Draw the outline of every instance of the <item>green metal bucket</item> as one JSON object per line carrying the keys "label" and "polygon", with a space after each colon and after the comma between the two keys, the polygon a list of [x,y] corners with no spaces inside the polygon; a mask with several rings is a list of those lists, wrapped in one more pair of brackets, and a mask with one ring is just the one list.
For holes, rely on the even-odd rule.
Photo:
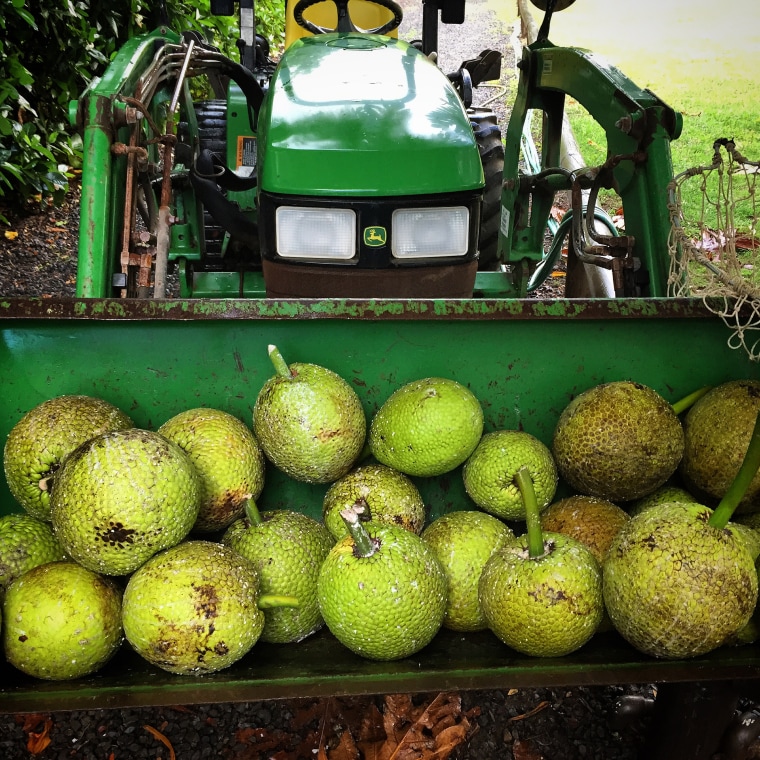
{"label": "green metal bucket", "polygon": [[[627,378],[651,386],[672,402],[703,385],[760,376],[760,369],[741,351],[728,347],[729,330],[696,299],[525,301],[521,300],[379,301],[303,301],[231,300],[155,301],[6,299],[0,302],[0,441],[24,413],[44,400],[64,393],[99,395],[128,412],[139,427],[154,429],[179,411],[198,406],[215,407],[233,413],[249,424],[258,390],[273,373],[266,346],[276,344],[288,362],[314,362],[334,370],[352,384],[362,400],[368,418],[395,389],[407,381],[428,376],[450,377],[470,387],[484,406],[486,429],[520,428],[549,443],[558,415],[573,396],[598,383]],[[66,683],[32,680],[4,663],[0,668],[0,712],[241,701],[268,698],[454,689],[760,678],[760,656],[754,646],[728,647],[690,661],[660,661],[638,654],[614,633],[600,634],[574,655],[550,660],[519,656],[487,632],[463,635],[443,630],[420,654],[399,662],[376,663],[355,656],[324,631],[296,645],[257,644],[243,660],[225,671],[201,677],[175,676],[151,667],[126,647],[98,674]],[[261,508],[294,508],[319,518],[325,486],[308,486],[291,480],[269,468]],[[432,519],[452,509],[473,508],[456,471],[440,478],[417,480]],[[4,481],[0,485],[0,513],[18,512]]]}

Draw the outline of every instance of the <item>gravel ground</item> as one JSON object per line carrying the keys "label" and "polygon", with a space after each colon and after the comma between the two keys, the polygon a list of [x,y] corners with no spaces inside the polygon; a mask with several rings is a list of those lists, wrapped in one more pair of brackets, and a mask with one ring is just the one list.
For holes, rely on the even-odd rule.
{"label": "gravel ground", "polygon": [[[326,747],[334,746],[354,716],[380,715],[394,695],[380,695],[350,700],[288,700],[136,709],[71,711],[48,714],[0,715],[0,757],[10,760],[37,757],[45,759],[132,760],[219,758],[242,760],[328,757]],[[620,703],[629,707],[648,703],[655,690],[648,684],[574,688],[466,691],[454,696],[461,700],[460,725],[468,725],[455,749],[437,757],[458,760],[630,760],[638,757],[649,723],[648,713],[617,709]],[[10,222],[0,237],[0,296],[69,296],[74,294],[78,224],[78,197],[75,183],[63,207],[41,206],[23,217],[0,207]],[[476,103],[502,92],[502,97],[492,103],[505,121],[513,73],[512,30],[499,22],[483,0],[470,0],[466,27],[441,30],[441,67],[447,72],[488,46],[504,53],[502,90],[490,87],[479,95]],[[419,12],[410,8],[401,34],[409,40],[420,33]],[[428,704],[436,694],[415,695],[415,704]],[[546,297],[559,294],[555,281],[539,295]],[[332,749],[329,758],[354,757]]]}
{"label": "gravel ground", "polygon": [[0,214],[11,221],[0,236],[0,293],[4,296],[30,296],[34,297],[71,296],[75,295],[76,267],[79,225],[79,188],[74,180],[62,206],[55,207],[44,203],[30,206],[25,214],[20,214],[14,209],[0,207]]}
{"label": "gravel ground", "polygon": [[[0,718],[0,754],[7,760],[30,758],[100,760],[202,760],[210,757],[231,760],[294,760],[319,757],[337,760],[358,756],[340,754],[339,739],[347,728],[356,731],[367,716],[380,714],[398,695],[345,699],[297,700],[179,706],[145,709],[97,710],[4,716]],[[462,709],[471,722],[467,740],[449,754],[441,754],[436,760],[568,760],[572,759],[623,760],[635,758],[642,733],[636,724],[618,728],[610,725],[609,696],[591,689],[467,692],[461,693]],[[435,694],[413,695],[414,704],[425,706],[436,698]],[[403,755],[399,757],[433,758],[433,754]],[[609,695],[622,694],[623,689],[609,689]],[[389,754],[376,756],[390,760]]]}

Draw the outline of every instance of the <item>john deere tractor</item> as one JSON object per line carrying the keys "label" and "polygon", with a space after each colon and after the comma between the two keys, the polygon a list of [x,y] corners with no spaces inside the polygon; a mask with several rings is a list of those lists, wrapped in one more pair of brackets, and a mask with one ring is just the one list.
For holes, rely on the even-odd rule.
{"label": "john deere tractor", "polygon": [[[587,50],[553,46],[548,37],[551,14],[572,4],[573,0],[531,0],[546,13],[536,39],[524,48],[505,141],[493,111],[473,106],[473,88],[500,77],[501,53],[487,49],[447,74],[437,65],[439,25],[465,23],[465,0],[423,0],[421,39],[405,43],[396,33],[404,15],[395,0],[286,0],[285,47],[281,55],[271,56],[267,41],[257,34],[253,0],[212,0],[211,13],[240,16],[239,60],[230,59],[201,37],[161,25],[129,41],[78,101],[74,116],[85,140],[77,295],[81,297],[182,298],[526,298],[550,273],[567,239],[569,274],[580,268],[610,275],[601,292],[572,292],[574,277],[568,276],[567,296],[666,296],[668,272],[666,187],[672,176],[669,142],[681,132],[680,115]],[[609,156],[601,167],[568,167],[561,164],[565,98],[569,96],[584,105],[606,132]],[[598,223],[596,197],[602,187],[621,194],[627,234]],[[574,203],[550,246],[545,241],[555,196],[563,191]],[[532,166],[522,146],[532,136],[529,115],[542,113],[541,153]]]}
{"label": "john deere tractor", "polygon": [[[472,89],[482,81],[499,77],[500,54],[489,50],[447,75],[436,64],[439,23],[463,23],[465,0],[425,2],[422,38],[410,45],[396,36],[403,9],[392,0],[286,0],[285,51],[275,64],[266,41],[257,34],[252,0],[218,0],[210,4],[213,14],[240,14],[240,61],[232,61],[197,36],[161,27],[130,41],[79,101],[77,116],[85,146],[78,294],[82,296],[164,297],[173,272],[177,273],[179,294],[186,297],[459,297],[471,295],[477,270],[496,260],[504,150],[500,130],[492,111],[472,107]],[[212,97],[193,95],[205,87]]]}

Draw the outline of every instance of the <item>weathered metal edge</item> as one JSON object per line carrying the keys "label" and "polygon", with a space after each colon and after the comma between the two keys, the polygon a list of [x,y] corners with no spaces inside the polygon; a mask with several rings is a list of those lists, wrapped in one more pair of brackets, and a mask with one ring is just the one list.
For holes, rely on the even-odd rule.
{"label": "weathered metal edge", "polygon": [[551,662],[535,667],[511,667],[500,664],[469,670],[437,670],[423,669],[416,673],[387,671],[370,676],[354,677],[346,673],[315,676],[307,673],[301,678],[271,681],[264,679],[227,677],[216,680],[189,678],[170,683],[160,680],[155,684],[123,682],[100,687],[90,682],[80,685],[75,682],[49,683],[44,690],[32,687],[0,694],[0,714],[25,712],[158,706],[180,704],[244,702],[267,699],[302,698],[430,691],[514,688],[540,688],[582,686],[608,686],[626,683],[716,681],[757,679],[760,672],[757,661],[702,662],[694,661],[595,664]]}
{"label": "weathered metal edge", "polygon": [[699,298],[601,299],[564,299],[544,300],[522,299],[451,299],[429,300],[361,299],[292,299],[286,300],[264,299],[81,299],[74,298],[1,298],[0,303],[0,319],[155,320],[355,319],[366,320],[512,320],[535,319],[549,320],[580,319],[588,320],[670,318],[715,318],[715,313]]}

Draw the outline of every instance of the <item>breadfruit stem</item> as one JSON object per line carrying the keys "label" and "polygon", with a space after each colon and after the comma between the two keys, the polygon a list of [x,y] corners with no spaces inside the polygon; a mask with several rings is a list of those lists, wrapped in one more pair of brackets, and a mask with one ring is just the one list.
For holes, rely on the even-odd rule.
{"label": "breadfruit stem", "polygon": [[364,510],[360,504],[356,504],[348,509],[341,510],[340,514],[343,519],[355,545],[354,552],[356,556],[365,558],[370,557],[377,551],[378,547],[377,543],[373,540],[360,520],[360,515]]}
{"label": "breadfruit stem", "polygon": [[540,520],[540,512],[530,471],[526,466],[522,466],[516,472],[514,478],[522,497],[526,515],[526,521],[529,557],[533,559],[543,556],[545,553],[542,530]]}
{"label": "breadfruit stem", "polygon": [[254,526],[261,525],[263,521],[257,506],[253,498],[247,498],[245,504],[245,515],[250,524]]}
{"label": "breadfruit stem", "polygon": [[714,387],[709,385],[698,389],[672,404],[671,407],[675,414],[678,415],[687,410],[692,406],[709,391]]}
{"label": "breadfruit stem", "polygon": [[271,343],[268,347],[268,354],[277,374],[282,377],[287,378],[292,378],[293,375],[287,363],[278,348]]}
{"label": "breadfruit stem", "polygon": [[372,518],[370,508],[365,496],[360,495],[353,506],[353,510],[358,514],[361,522],[369,522]]}
{"label": "breadfruit stem", "polygon": [[282,607],[297,607],[301,605],[297,597],[275,594],[265,594],[260,596],[257,602],[258,609],[270,609]]}
{"label": "breadfruit stem", "polygon": [[735,478],[709,519],[707,524],[720,529],[724,528],[731,518],[736,508],[746,492],[760,466],[760,412],[756,419],[754,427],[745,456]]}

